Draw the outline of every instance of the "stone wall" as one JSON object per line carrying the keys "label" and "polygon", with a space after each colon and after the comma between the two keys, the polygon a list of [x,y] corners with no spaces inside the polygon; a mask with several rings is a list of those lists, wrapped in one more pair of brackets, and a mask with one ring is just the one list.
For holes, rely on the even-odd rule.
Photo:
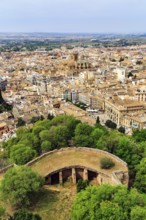
{"label": "stone wall", "polygon": [[15,165],[16,164],[13,164],[9,165],[1,169],[0,170],[0,174],[4,173],[8,170],[14,167]]}
{"label": "stone wall", "polygon": [[[43,158],[49,155],[52,155],[56,153],[62,152],[67,152],[70,154],[74,151],[84,151],[82,152],[92,151],[97,157],[97,153],[103,157],[109,157],[115,161],[116,163],[116,161],[122,165],[127,171],[117,170],[118,171],[113,171],[112,174],[108,175],[104,173],[104,169],[102,173],[101,170],[99,173],[98,168],[98,166],[96,170],[92,169],[92,167],[78,166],[78,162],[77,161],[77,166],[72,167],[66,166],[59,170],[54,170],[56,171],[52,173],[48,173],[48,175],[51,175],[56,172],[61,172],[64,170],[71,168],[71,169],[80,168],[85,170],[92,171],[98,173],[97,180],[99,183],[100,184],[105,183],[114,184],[112,185],[119,184],[128,184],[128,172],[127,163],[126,163],[122,160],[116,156],[105,151],[100,150],[98,149],[81,147],[75,148],[77,147],[70,147],[66,148],[63,148],[58,150],[54,150],[43,154],[40,156],[27,163],[26,166],[30,166],[41,160]],[[15,166],[15,164],[12,164],[0,170],[0,173],[4,173],[9,169]]]}
{"label": "stone wall", "polygon": [[30,166],[36,162],[40,160],[44,157],[48,155],[50,155],[55,153],[57,152],[68,151],[72,152],[71,151],[75,150],[80,151],[78,150],[85,151],[93,151],[91,152],[99,153],[106,156],[114,159],[120,163],[124,166],[127,167],[127,163],[122,160],[118,157],[112,154],[102,150],[92,148],[80,147],[70,147],[66,148],[62,148],[58,150],[55,150],[45,153],[38,157],[27,163],[26,165]]}

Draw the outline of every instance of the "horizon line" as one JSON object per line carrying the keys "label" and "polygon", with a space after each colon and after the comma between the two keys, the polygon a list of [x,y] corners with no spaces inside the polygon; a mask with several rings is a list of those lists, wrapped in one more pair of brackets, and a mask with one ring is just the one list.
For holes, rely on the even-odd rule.
{"label": "horizon line", "polygon": [[146,31],[125,32],[75,32],[77,31],[73,32],[58,32],[54,31],[56,32],[52,31],[54,32],[40,31],[31,31],[33,32],[29,31],[0,31],[0,34],[34,34],[32,33],[39,34],[127,34],[125,35],[134,34],[146,34]]}

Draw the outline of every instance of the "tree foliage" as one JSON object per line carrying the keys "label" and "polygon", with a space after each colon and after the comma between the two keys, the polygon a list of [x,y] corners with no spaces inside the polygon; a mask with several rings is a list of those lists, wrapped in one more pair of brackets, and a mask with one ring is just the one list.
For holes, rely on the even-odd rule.
{"label": "tree foliage", "polygon": [[109,128],[116,129],[117,125],[116,123],[110,120],[107,120],[105,123],[105,125]]}
{"label": "tree foliage", "polygon": [[84,190],[88,187],[86,186],[89,186],[89,181],[88,180],[84,180],[80,179],[77,183],[77,192],[81,192],[79,191]]}
{"label": "tree foliage", "polygon": [[118,128],[118,131],[124,134],[125,134],[125,128],[121,126],[121,127]]}
{"label": "tree foliage", "polygon": [[41,218],[38,214],[34,214],[30,212],[29,212],[26,210],[22,210],[24,209],[20,210],[19,210],[15,212],[13,216],[8,219],[11,220],[41,220]]}
{"label": "tree foliage", "polygon": [[42,117],[44,116],[33,116],[31,120],[31,124],[32,122],[33,124],[38,121],[41,120],[45,119]]}
{"label": "tree foliage", "polygon": [[139,129],[135,130],[134,130],[132,135],[134,139],[138,142],[146,141],[146,129],[138,130]]}
{"label": "tree foliage", "polygon": [[16,132],[16,137],[8,140],[8,141],[3,144],[3,146],[5,150],[4,156],[9,158],[14,162],[17,164],[21,164],[22,165],[26,163],[40,154],[54,149],[58,149],[62,147],[68,147],[68,143],[74,136],[76,126],[81,122],[70,116],[61,116],[63,115],[55,117],[51,120],[46,119],[42,120],[36,122],[31,129],[24,127],[19,127]]}
{"label": "tree foliage", "polygon": [[21,165],[25,164],[34,158],[37,154],[37,152],[35,150],[28,146],[28,147],[22,144],[17,144],[19,145],[15,145],[11,148],[10,155],[10,159],[15,163],[19,165]]}
{"label": "tree foliage", "polygon": [[93,129],[94,128],[89,125],[85,123],[79,123],[76,127],[75,131],[75,135],[78,135],[76,136],[80,135],[84,135],[89,136],[93,130]]}
{"label": "tree foliage", "polygon": [[143,208],[139,206],[137,206],[133,208],[131,212],[131,220],[145,220],[146,218],[146,209]]}
{"label": "tree foliage", "polygon": [[18,121],[16,125],[18,127],[23,126],[27,123],[21,118],[18,118]]}
{"label": "tree foliage", "polygon": [[58,149],[62,147],[67,147],[67,142],[69,135],[69,134],[68,130],[66,126],[61,125],[59,126],[52,126],[49,131],[49,135],[48,136],[53,148],[54,149]]}
{"label": "tree foliage", "polygon": [[113,131],[108,134],[109,135],[100,136],[102,137],[98,140],[96,144],[97,148],[107,151],[119,157],[125,161],[129,166],[130,170],[134,171],[135,173],[135,168],[139,163],[143,156],[144,151],[143,147],[145,146],[140,146],[132,139],[116,131]]}
{"label": "tree foliage", "polygon": [[[72,220],[98,220],[96,219],[105,220],[109,219],[112,220],[134,220],[130,217],[133,216],[133,211],[137,206],[141,207],[141,209],[144,213],[146,203],[144,198],[143,195],[139,194],[135,189],[130,191],[125,187],[123,186],[118,186],[102,185],[98,187],[96,187],[90,186],[78,193],[73,205],[72,214]],[[135,215],[138,216],[138,214]]]}
{"label": "tree foliage", "polygon": [[39,175],[34,172],[28,167],[19,166],[21,167],[16,167],[11,169],[7,171],[1,184],[1,189],[3,198],[5,201],[9,201],[12,205],[20,207],[25,207],[29,205],[33,196],[33,194],[37,193],[40,191],[43,184],[43,180]]}
{"label": "tree foliage", "polygon": [[43,141],[41,144],[41,148],[42,152],[47,152],[53,150],[53,148],[51,144],[51,142],[46,140],[47,141]]}
{"label": "tree foliage", "polygon": [[117,125],[116,123],[110,120],[107,120],[105,124],[106,126],[112,129],[116,129]]}
{"label": "tree foliage", "polygon": [[144,193],[146,193],[146,158],[143,158],[140,163],[137,167],[137,171],[135,180],[135,184],[134,184],[136,188],[140,191]]}
{"label": "tree foliage", "polygon": [[91,134],[93,130],[93,129],[94,128],[89,125],[85,123],[79,123],[76,127],[75,131],[75,135],[74,139],[75,145],[82,147],[92,147],[93,143],[93,138],[92,140]]}
{"label": "tree foliage", "polygon": [[96,119],[96,124],[100,124],[100,119],[98,115]]}
{"label": "tree foliage", "polygon": [[0,207],[0,218],[2,218],[5,214],[6,210],[4,209],[6,208]]}

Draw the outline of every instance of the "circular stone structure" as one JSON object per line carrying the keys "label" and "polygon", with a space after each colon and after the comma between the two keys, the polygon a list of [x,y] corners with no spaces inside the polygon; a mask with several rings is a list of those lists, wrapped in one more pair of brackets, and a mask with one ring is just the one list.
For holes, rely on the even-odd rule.
{"label": "circular stone structure", "polygon": [[[32,167],[31,168],[37,172],[46,179],[46,184],[56,184],[60,183],[60,184],[64,183],[67,179],[71,179],[74,184],[80,179],[87,180],[91,181],[96,184],[99,185],[103,183],[114,184],[112,185],[119,184],[123,184],[128,185],[128,168],[126,163],[119,158],[105,151],[100,150],[91,148],[77,147],[79,148],[73,147],[69,148],[63,148],[59,150],[55,150],[44,154],[37,158],[29,162],[27,165]],[[111,159],[115,164],[115,166],[109,169],[102,169],[100,165],[101,159],[106,157]]]}
{"label": "circular stone structure", "polygon": [[[71,179],[74,184],[80,179],[92,181],[95,184],[99,185],[103,183],[113,184],[111,185],[123,184],[127,185],[129,177],[128,176],[128,169],[127,165],[124,161],[117,157],[105,151],[100,150],[91,148],[79,147],[78,148],[74,147],[68,148],[63,148],[59,150],[50,151],[31,161],[26,165],[31,166],[31,168],[37,172],[46,179],[46,184],[55,184],[60,183],[60,184],[64,183],[67,179]],[[115,164],[115,166],[109,169],[102,169],[100,165],[101,159],[106,157],[111,159]]]}

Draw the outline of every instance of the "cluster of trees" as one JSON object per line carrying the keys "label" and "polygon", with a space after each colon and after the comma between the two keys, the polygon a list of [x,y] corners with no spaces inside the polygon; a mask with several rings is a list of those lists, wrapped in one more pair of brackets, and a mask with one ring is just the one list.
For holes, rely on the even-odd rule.
{"label": "cluster of trees", "polygon": [[145,220],[146,218],[146,196],[140,193],[135,189],[128,190],[125,186],[118,186],[102,185],[98,187],[96,187],[90,186],[78,193],[74,203],[73,205],[72,214],[72,220],[91,220],[89,219],[96,220],[98,219],[103,220],[140,220],[138,219]]}
{"label": "cluster of trees", "polygon": [[123,134],[115,130],[109,131],[100,136],[96,143],[96,148],[104,150],[109,152],[118,156],[122,159],[127,162],[129,169],[130,178],[129,189],[123,186],[119,186],[115,187],[113,186],[103,185],[99,187],[94,187],[92,186],[88,187],[84,184],[79,183],[79,188],[81,192],[77,194],[77,196],[73,206],[72,215],[72,220],[100,219],[103,220],[107,219],[128,220],[146,220],[146,129],[141,130],[137,130],[133,131],[133,135],[130,137]]}
{"label": "cluster of trees", "polygon": [[19,38],[16,43],[12,42],[10,41],[12,40],[8,40],[2,43],[5,43],[1,46],[0,47],[0,52],[8,52],[13,51],[17,52],[22,51],[35,51],[36,49],[43,48],[47,51],[50,51],[57,48],[61,48],[62,44],[63,46],[65,43],[69,50],[70,49],[74,48],[74,46],[72,46],[72,42],[78,42],[78,40],[74,40],[70,39],[66,40],[54,40],[49,41],[44,39],[43,41],[39,41],[33,40],[32,42],[29,38],[29,40],[25,40],[22,42],[19,41]]}
{"label": "cluster of trees", "polygon": [[[97,126],[93,127],[85,123],[82,123],[78,120],[71,116],[56,116],[58,117],[47,119],[42,120],[36,122],[32,128],[27,128],[22,126],[18,128],[16,132],[16,136],[7,141],[3,143],[4,153],[3,157],[10,159],[10,161],[20,165],[26,164],[29,161],[41,154],[45,152],[64,147],[67,147],[71,145],[83,147],[96,147],[96,143],[99,139],[102,136],[108,132],[108,131],[98,123]],[[19,121],[19,125],[25,125],[24,121],[21,118]]]}
{"label": "cluster of trees", "polygon": [[5,209],[2,207],[0,207],[0,218],[4,219],[13,220],[21,220],[19,219],[28,220],[41,220],[41,218],[39,215],[31,213],[26,210],[28,207],[34,203],[34,199],[42,190],[42,189],[44,182],[44,178],[43,178],[39,175],[30,169],[30,167],[24,166],[17,166],[7,171],[5,175],[3,180],[1,182],[0,191],[1,197],[5,204],[9,204],[11,205],[13,209],[17,210],[14,214],[13,216],[8,216]]}
{"label": "cluster of trees", "polygon": [[[100,121],[94,126],[83,123],[71,116],[58,116],[56,117],[35,122],[32,128],[20,127],[17,131],[17,135],[8,141],[3,143],[4,153],[3,157],[10,158],[10,160],[19,165],[25,164],[32,159],[44,152],[69,146],[90,147],[107,151],[121,158],[128,164],[130,177],[130,182],[129,187],[134,187],[137,189],[128,190],[124,188],[119,188],[107,186],[101,190],[102,200],[98,200],[98,192],[96,197],[96,193],[100,190],[90,186],[86,191],[85,189],[89,183],[87,182],[79,182],[77,189],[78,192],[83,190],[85,191],[78,194],[73,210],[73,220],[80,219],[92,219],[92,217],[88,218],[87,215],[93,214],[93,219],[128,219],[137,220],[139,215],[143,220],[146,213],[143,207],[145,206],[144,199],[146,191],[146,129],[134,131],[132,136],[128,136],[116,130],[109,130],[100,125]],[[30,201],[28,197],[24,199],[23,194],[32,197],[32,193],[26,191],[27,187],[17,194],[17,189],[16,191],[14,182],[9,185],[9,181],[14,179],[19,170],[19,177],[16,182],[20,190],[21,186],[21,182],[25,184],[26,175],[29,171],[22,173],[19,168],[7,173],[2,184],[2,191],[5,192],[12,204],[14,204],[13,199],[17,200],[21,204],[27,205]],[[84,207],[84,201],[82,201],[82,196],[92,200],[92,192],[96,199],[95,206],[90,201],[88,207]],[[106,158],[101,162],[101,166],[105,169],[114,166],[114,164]],[[126,201],[122,200],[123,206],[118,199],[118,195],[120,199],[120,193]],[[110,210],[107,212],[105,211],[105,207]],[[134,214],[137,209],[138,215]],[[38,184],[42,187],[42,182]],[[109,197],[105,197],[107,192]],[[127,210],[126,205],[123,204],[127,204],[128,210]],[[111,214],[111,218],[107,217]],[[30,181],[32,177],[30,174]],[[25,168],[21,168],[22,171]],[[8,192],[10,188],[11,192]],[[132,198],[132,192],[134,196]],[[78,203],[79,200],[82,203]],[[92,209],[92,208],[94,208],[94,213]],[[85,218],[81,217],[85,215]]]}
{"label": "cluster of trees", "polygon": [[[30,41],[29,42],[27,41],[22,42],[24,43],[19,42],[15,43],[9,42],[7,42],[7,44],[0,47],[0,52],[8,52],[13,51],[17,52],[22,51],[34,51],[39,48],[42,47],[42,48],[46,47],[46,50],[49,46],[52,49],[57,48],[57,45],[55,48],[54,43],[52,46],[52,44],[48,46],[48,43],[46,46],[46,44],[42,42],[42,43],[38,41],[39,42],[35,41],[32,41],[34,42]],[[59,49],[59,44],[58,47]]]}
{"label": "cluster of trees", "polygon": [[4,150],[3,157],[9,158],[13,162],[19,165],[25,164],[32,159],[45,152],[52,150],[70,146],[89,147],[96,148],[107,151],[119,157],[124,160],[128,164],[130,172],[130,185],[134,183],[135,177],[138,171],[137,165],[139,165],[142,159],[145,158],[146,152],[146,130],[139,131],[139,130],[134,131],[131,137],[127,136],[122,133],[115,130],[110,131],[105,128],[98,123],[93,127],[85,123],[82,123],[78,120],[71,116],[66,116],[58,116],[54,118],[41,120],[36,122],[32,128],[20,127],[17,131],[17,136],[12,138],[8,141],[3,143]]}
{"label": "cluster of trees", "polygon": [[[67,147],[69,145],[69,141],[74,137],[76,126],[81,122],[70,116],[58,116],[58,117],[51,119],[53,120],[46,119],[39,121],[36,122],[32,128],[21,127],[17,129],[16,135],[17,136],[12,138],[6,142],[3,143],[4,153],[3,157],[8,158],[10,158],[11,161],[19,165],[21,165],[25,164],[32,159],[41,154],[48,151],[61,148],[63,147]],[[22,120],[21,121],[22,125],[24,124]]]}
{"label": "cluster of trees", "polygon": [[[114,122],[110,120],[108,120],[105,122],[105,126],[108,128],[113,129],[113,130],[117,128],[117,124]],[[121,126],[118,128],[118,131],[124,134],[125,134],[125,128]],[[96,123],[98,123],[98,119],[99,120],[97,117]],[[100,121],[99,122],[100,124]]]}
{"label": "cluster of trees", "polygon": [[[23,118],[19,117],[17,122],[16,127],[19,127],[27,125],[26,124],[25,120]],[[43,120],[44,118],[42,115],[40,116],[33,116],[30,122],[30,123],[34,124],[36,122],[40,120]],[[52,116],[48,115],[48,118]],[[52,119],[52,118],[51,117],[51,119]]]}

